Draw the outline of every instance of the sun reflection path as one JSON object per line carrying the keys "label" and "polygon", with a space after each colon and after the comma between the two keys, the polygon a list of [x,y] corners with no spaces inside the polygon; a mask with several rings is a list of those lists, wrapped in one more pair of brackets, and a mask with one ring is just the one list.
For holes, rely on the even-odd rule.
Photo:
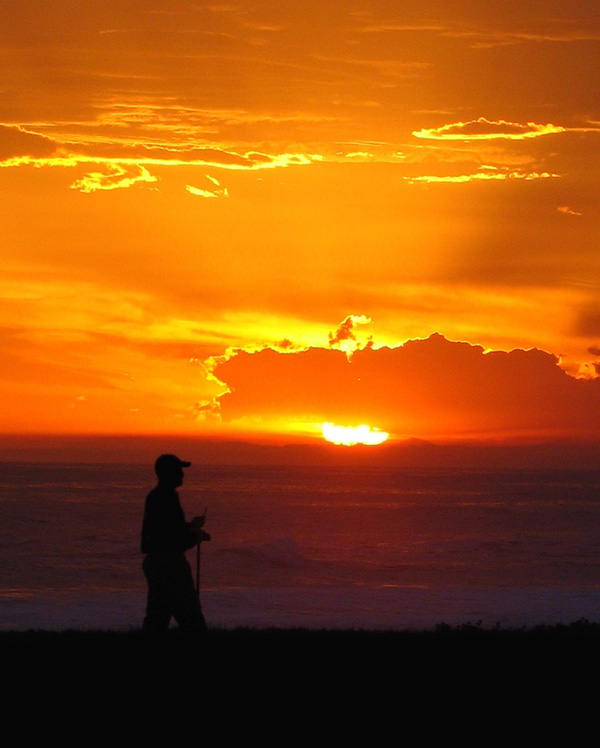
{"label": "sun reflection path", "polygon": [[351,426],[339,426],[329,422],[325,422],[322,428],[323,437],[328,441],[338,445],[353,446],[359,444],[370,445],[377,445],[382,443],[388,438],[389,434],[385,432],[374,429],[367,425]]}

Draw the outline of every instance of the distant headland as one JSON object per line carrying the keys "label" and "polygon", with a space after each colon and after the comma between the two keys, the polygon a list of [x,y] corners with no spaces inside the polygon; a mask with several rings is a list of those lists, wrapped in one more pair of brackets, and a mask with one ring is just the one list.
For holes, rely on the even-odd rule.
{"label": "distant headland", "polygon": [[222,465],[331,466],[351,466],[484,469],[600,469],[600,444],[593,442],[561,441],[517,442],[457,441],[441,443],[416,439],[392,440],[377,446],[356,445],[351,447],[336,445],[320,440],[226,439],[184,435],[99,435],[0,435],[0,462],[135,463],[150,464],[159,452],[168,451],[184,455],[198,464]]}

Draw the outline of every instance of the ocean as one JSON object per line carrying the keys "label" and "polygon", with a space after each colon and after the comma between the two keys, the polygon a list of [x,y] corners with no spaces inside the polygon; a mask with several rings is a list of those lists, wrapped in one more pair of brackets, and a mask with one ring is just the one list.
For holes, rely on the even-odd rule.
{"label": "ocean", "polygon": [[[188,519],[208,508],[206,527],[213,540],[202,545],[200,561],[201,600],[209,627],[287,627],[422,630],[441,624],[515,627],[600,620],[600,470],[536,470],[396,469],[387,467],[191,466],[179,494]],[[0,463],[0,630],[138,629],[144,616],[145,592],[139,537],[145,495],[155,482],[151,465],[26,463]],[[187,554],[196,575],[196,550]]]}

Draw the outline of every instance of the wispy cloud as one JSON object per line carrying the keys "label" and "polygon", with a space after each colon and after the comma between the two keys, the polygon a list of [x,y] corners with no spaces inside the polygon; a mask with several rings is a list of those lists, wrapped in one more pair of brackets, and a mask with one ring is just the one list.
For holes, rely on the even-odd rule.
{"label": "wispy cloud", "polygon": [[[319,154],[297,153],[268,153],[257,151],[238,152],[219,147],[199,146],[183,142],[171,144],[155,142],[141,142],[137,139],[83,138],[78,142],[33,133],[19,126],[0,125],[0,168],[13,168],[31,166],[38,168],[71,168],[93,164],[104,168],[103,172],[93,171],[74,181],[71,188],[90,193],[99,190],[111,190],[130,187],[137,184],[157,182],[157,177],[150,173],[150,169],[164,167],[211,167],[226,170],[252,171],[300,166],[305,166],[322,159]],[[226,190],[211,191],[211,196],[223,196],[227,194]]]}
{"label": "wispy cloud", "polygon": [[362,58],[344,57],[329,57],[322,55],[315,55],[314,59],[331,64],[347,66],[356,69],[363,69],[381,74],[386,76],[404,79],[421,75],[423,70],[431,68],[431,63],[416,61],[407,61],[395,59]]}
{"label": "wispy cloud", "polygon": [[443,36],[472,40],[472,47],[482,49],[505,46],[511,46],[529,43],[541,43],[564,44],[600,40],[600,32],[588,30],[562,28],[554,31],[538,31],[486,30],[452,30],[448,29],[443,32]]}
{"label": "wispy cloud", "polygon": [[475,120],[453,123],[430,129],[425,128],[413,132],[414,136],[421,139],[469,141],[476,140],[524,140],[552,134],[562,133],[566,131],[564,127],[551,124],[544,125],[531,122],[524,124],[499,120],[488,120],[484,116]]}
{"label": "wispy cloud", "polygon": [[406,181],[413,183],[448,183],[461,184],[476,181],[503,181],[520,180],[531,181],[541,179],[557,178],[561,175],[545,172],[491,171],[479,171],[474,173],[457,175],[424,175],[413,177],[405,177]]}
{"label": "wispy cloud", "polygon": [[418,34],[423,35],[427,34],[450,39],[465,39],[473,49],[486,49],[495,47],[512,46],[530,43],[570,44],[579,42],[596,41],[600,39],[600,31],[583,25],[577,26],[571,21],[557,19],[553,21],[544,14],[543,18],[528,22],[525,18],[516,17],[513,24],[505,28],[500,28],[482,20],[474,27],[473,21],[462,21],[451,18],[444,22],[407,23],[388,20],[369,23],[364,23],[359,30],[365,34],[395,34],[399,35]]}
{"label": "wispy cloud", "polygon": [[25,128],[19,125],[13,124],[0,124],[0,161],[20,156],[25,153],[39,158],[49,156],[56,151],[56,144],[50,137],[29,131]]}
{"label": "wispy cloud", "polygon": [[577,216],[582,216],[582,213],[575,210],[568,206],[560,206],[556,209],[561,213],[566,215]]}
{"label": "wispy cloud", "polygon": [[432,23],[408,23],[385,21],[373,23],[365,24],[360,28],[361,33],[405,32],[443,32],[448,28],[444,25]]}
{"label": "wispy cloud", "polygon": [[228,190],[226,187],[222,187],[218,179],[207,174],[206,179],[210,181],[217,189],[208,190],[190,185],[186,185],[186,189],[191,195],[207,198],[213,198],[228,197]]}
{"label": "wispy cloud", "polygon": [[132,165],[128,169],[117,163],[108,163],[106,168],[108,173],[93,172],[74,182],[70,188],[86,193],[90,193],[100,190],[110,190],[127,188],[139,183],[152,183],[157,181],[157,177],[151,175],[145,167]]}

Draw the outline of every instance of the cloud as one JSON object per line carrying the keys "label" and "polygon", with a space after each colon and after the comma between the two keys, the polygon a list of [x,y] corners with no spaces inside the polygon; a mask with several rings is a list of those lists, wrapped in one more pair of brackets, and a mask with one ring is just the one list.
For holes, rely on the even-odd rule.
{"label": "cloud", "polygon": [[[278,153],[272,154],[255,151],[240,153],[222,148],[191,146],[187,144],[171,145],[135,141],[102,139],[68,143],[26,131],[18,126],[0,125],[0,168],[14,168],[32,166],[39,168],[72,168],[91,164],[101,167],[105,171],[94,171],[74,181],[70,188],[86,193],[127,188],[135,185],[157,182],[158,178],[151,173],[149,169],[186,167],[217,168],[225,170],[255,171],[259,170],[285,168],[292,166],[305,166],[322,159],[320,155],[299,153]],[[227,188],[206,190],[187,184],[186,189],[191,194],[203,197],[225,197],[228,193]],[[217,178],[208,176],[209,181],[220,187]]]}
{"label": "cloud", "polygon": [[[328,339],[330,348],[334,348],[345,351],[349,355],[363,347],[358,341],[354,329],[358,325],[363,325],[371,323],[371,319],[365,316],[348,315],[345,319],[334,332],[329,333]],[[372,340],[370,339],[365,345],[372,345]]]}
{"label": "cloud", "polygon": [[512,31],[496,31],[491,29],[478,31],[453,31],[447,30],[442,35],[448,37],[474,39],[472,47],[478,49],[486,49],[496,47],[518,45],[528,43],[534,43],[538,44],[542,42],[566,44],[580,42],[599,41],[600,33],[594,31],[562,29],[558,31],[543,32],[539,31],[524,32]]}
{"label": "cloud", "polygon": [[42,135],[30,132],[23,128],[17,125],[0,124],[0,161],[2,161],[25,155],[35,158],[41,158],[51,156],[56,150],[56,144],[52,139]]}
{"label": "cloud", "polygon": [[521,180],[530,181],[540,179],[556,178],[560,175],[547,172],[520,172],[514,171],[501,171],[489,172],[479,171],[474,173],[455,175],[423,175],[415,177],[404,177],[405,180],[412,183],[455,183],[459,184],[475,181],[506,181]]}
{"label": "cloud", "polygon": [[324,55],[315,54],[313,58],[333,65],[343,64],[342,65],[368,69],[389,77],[405,79],[417,77],[422,74],[422,71],[431,67],[431,63],[427,63],[412,61],[406,61],[394,59],[377,59],[342,57],[335,58]]}
{"label": "cloud", "polygon": [[221,188],[218,180],[206,174],[206,178],[219,188],[215,190],[206,190],[189,185],[186,185],[186,189],[191,195],[207,198],[213,198],[226,197],[228,196],[228,192],[227,188]]}
{"label": "cloud", "polygon": [[495,121],[480,117],[479,119],[470,121],[453,123],[436,128],[413,131],[414,136],[421,139],[470,141],[475,140],[494,140],[498,139],[517,140],[536,138],[544,135],[561,133],[567,130],[563,127],[550,124],[543,125],[530,122],[523,124],[499,120]]}
{"label": "cloud", "polygon": [[420,23],[407,23],[386,21],[386,22],[373,23],[365,25],[359,29],[363,33],[399,32],[439,32],[444,31],[446,27],[438,24]]}
{"label": "cloud", "polygon": [[276,107],[265,110],[254,110],[239,108],[204,108],[187,105],[183,106],[164,98],[157,103],[155,99],[142,100],[116,101],[109,97],[100,105],[102,110],[94,121],[79,124],[82,131],[101,128],[116,135],[125,128],[142,130],[147,137],[151,134],[157,137],[173,134],[183,136],[183,143],[188,138],[201,138],[220,132],[225,128],[244,128],[255,125],[314,124],[337,121],[333,115],[300,110],[288,111],[279,111]]}
{"label": "cloud", "polygon": [[582,213],[574,210],[568,206],[561,206],[557,208],[558,212],[559,212],[566,215],[578,216],[582,216]]}
{"label": "cloud", "polygon": [[[473,19],[469,18],[468,22],[452,21],[444,25],[435,22],[429,23],[383,21],[364,25],[360,30],[364,33],[431,33],[439,37],[470,40],[472,48],[483,49],[532,43],[560,43],[565,44],[600,40],[600,32],[583,26],[575,29],[567,22],[553,18],[533,19],[532,30],[522,29],[501,29],[489,24],[480,24],[480,28],[473,28]],[[524,20],[521,13],[521,26]]]}
{"label": "cloud", "polygon": [[68,150],[65,145],[44,136],[42,141],[48,144],[48,154],[31,154],[25,146],[35,142],[22,140],[22,148],[12,147],[12,152],[0,161],[0,166],[9,167],[22,165],[47,166],[57,165],[62,166],[88,163],[155,166],[209,166],[229,170],[258,170],[310,164],[323,159],[320,155],[301,153],[277,153],[273,154],[251,151],[240,153],[219,148],[207,147],[171,146],[122,142],[103,143],[89,142],[72,144]]}
{"label": "cloud", "polygon": [[151,175],[145,167],[141,166],[130,166],[126,169],[117,163],[109,163],[107,166],[108,173],[93,172],[82,178],[75,181],[70,187],[85,193],[90,193],[100,190],[110,190],[126,188],[138,183],[152,183],[157,181],[156,177]]}
{"label": "cloud", "polygon": [[349,360],[341,350],[312,348],[292,354],[281,354],[270,348],[248,354],[243,351],[219,360],[214,370],[215,375],[229,390],[218,398],[223,420],[228,422],[251,418],[340,423],[348,425],[366,424],[402,436],[528,435],[599,436],[600,379],[588,380],[572,378],[559,367],[557,357],[537,349],[485,352],[481,346],[449,341],[437,333],[424,340],[413,340],[395,348],[366,347],[355,352]]}

